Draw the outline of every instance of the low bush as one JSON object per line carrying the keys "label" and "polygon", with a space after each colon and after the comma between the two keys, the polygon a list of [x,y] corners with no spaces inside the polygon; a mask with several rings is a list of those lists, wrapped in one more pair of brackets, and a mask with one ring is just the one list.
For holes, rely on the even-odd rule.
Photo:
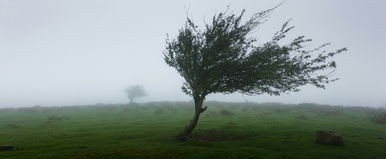
{"label": "low bush", "polygon": [[386,124],[386,112],[382,112],[384,113],[380,113],[372,116],[371,120],[373,120],[371,121],[375,123]]}
{"label": "low bush", "polygon": [[225,116],[231,116],[235,114],[231,111],[226,109],[222,109],[220,112],[220,115]]}

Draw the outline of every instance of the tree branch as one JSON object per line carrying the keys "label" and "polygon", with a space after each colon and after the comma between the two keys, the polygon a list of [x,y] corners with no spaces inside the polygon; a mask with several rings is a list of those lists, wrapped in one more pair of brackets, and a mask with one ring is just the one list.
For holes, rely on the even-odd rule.
{"label": "tree branch", "polygon": [[203,107],[205,108],[201,108],[201,113],[202,113],[207,110],[207,106]]}

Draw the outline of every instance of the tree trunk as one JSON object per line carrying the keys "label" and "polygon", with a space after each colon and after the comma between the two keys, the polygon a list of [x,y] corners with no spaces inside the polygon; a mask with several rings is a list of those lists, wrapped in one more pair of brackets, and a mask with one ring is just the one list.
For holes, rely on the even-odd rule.
{"label": "tree trunk", "polygon": [[200,114],[205,111],[207,107],[203,108],[202,107],[203,102],[204,98],[202,97],[194,97],[195,109],[195,114],[194,112],[193,118],[181,133],[177,136],[178,140],[183,141],[185,141],[191,137],[191,134],[193,130],[196,126],[198,122]]}

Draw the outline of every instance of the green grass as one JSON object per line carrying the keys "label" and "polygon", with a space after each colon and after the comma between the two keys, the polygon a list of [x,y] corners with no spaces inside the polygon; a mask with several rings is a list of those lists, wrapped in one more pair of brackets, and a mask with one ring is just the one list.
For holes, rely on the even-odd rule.
{"label": "green grass", "polygon": [[[153,102],[144,104],[128,105],[104,105],[69,107],[41,107],[10,109],[0,109],[0,145],[15,145],[17,150],[0,152],[0,159],[94,159],[169,158],[216,158],[281,159],[359,159],[386,158],[386,140],[381,138],[386,138],[386,125],[378,122],[373,122],[373,116],[386,111],[382,109],[375,109],[360,107],[334,107],[311,104],[289,105],[270,103],[264,104],[207,102],[208,110],[202,114],[198,126],[194,132],[194,138],[186,142],[177,142],[174,137],[191,119],[193,111],[193,104],[185,102]],[[316,130],[335,130],[343,135],[345,146],[331,146],[321,145],[314,143]]]}

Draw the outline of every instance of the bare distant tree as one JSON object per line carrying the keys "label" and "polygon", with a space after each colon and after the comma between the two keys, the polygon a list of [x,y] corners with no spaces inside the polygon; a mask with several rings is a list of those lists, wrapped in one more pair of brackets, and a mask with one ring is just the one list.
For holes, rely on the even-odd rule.
{"label": "bare distant tree", "polygon": [[129,97],[130,103],[133,103],[136,98],[140,98],[146,96],[147,96],[147,94],[142,86],[138,85],[135,85],[131,86],[124,90],[124,92],[128,93],[127,94],[128,99]]}

